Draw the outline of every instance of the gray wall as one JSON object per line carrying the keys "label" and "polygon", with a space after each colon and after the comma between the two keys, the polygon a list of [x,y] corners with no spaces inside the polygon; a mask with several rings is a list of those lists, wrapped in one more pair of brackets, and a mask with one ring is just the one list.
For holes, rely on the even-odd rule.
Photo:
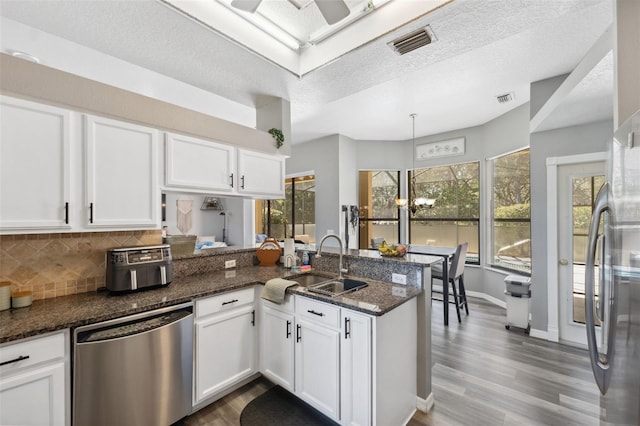
{"label": "gray wall", "polygon": [[548,310],[547,301],[548,297],[546,280],[547,268],[556,266],[547,264],[547,214],[555,214],[556,206],[547,206],[546,179],[546,158],[606,151],[609,141],[612,136],[613,122],[609,120],[600,122],[531,134],[530,138],[531,144],[531,198],[532,267],[532,279],[531,328],[538,330],[547,330],[548,318]]}
{"label": "gray wall", "polygon": [[[532,200],[531,223],[532,245],[532,328],[543,331],[547,330],[546,245],[547,211],[555,210],[554,206],[546,206],[546,157],[552,157],[604,151],[612,130],[612,121],[606,121],[529,135],[530,104],[526,103],[483,125],[415,139],[415,145],[464,136],[466,141],[465,155],[416,162],[415,167],[423,167],[471,161],[480,161],[481,185],[485,188],[487,176],[487,159],[530,146],[531,150]],[[336,230],[340,229],[340,205],[357,201],[357,182],[359,170],[402,170],[402,192],[406,194],[405,169],[413,167],[412,159],[413,145],[411,140],[399,141],[354,141],[338,135],[302,144],[294,145],[291,158],[286,162],[287,175],[310,170],[315,170],[317,179],[316,219],[318,223],[318,240],[328,228]],[[465,285],[469,291],[482,293],[499,305],[504,306],[504,271],[493,270],[485,266],[488,249],[488,239],[489,225],[486,220],[489,209],[490,195],[485,190],[481,195],[481,210],[484,214],[481,218],[480,228],[481,238],[481,267],[468,267],[465,273]],[[532,98],[538,109],[562,80],[563,76],[532,85]]]}

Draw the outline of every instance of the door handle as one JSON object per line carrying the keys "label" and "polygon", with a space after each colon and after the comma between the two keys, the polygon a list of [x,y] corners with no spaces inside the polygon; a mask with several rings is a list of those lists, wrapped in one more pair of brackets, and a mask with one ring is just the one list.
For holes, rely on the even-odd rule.
{"label": "door handle", "polygon": [[291,335],[291,321],[286,320],[286,338],[288,339]]}
{"label": "door handle", "polygon": [[[594,206],[594,210],[591,218],[587,243],[587,249],[585,279],[585,317],[589,357],[596,382],[602,394],[605,394],[609,386],[611,375],[610,365],[612,360],[610,356],[611,350],[609,342],[615,342],[615,305],[610,303],[613,298],[613,282],[605,280],[600,282],[600,311],[603,333],[607,341],[602,342],[606,351],[600,354],[596,338],[595,321],[596,310],[594,305],[595,301],[595,260],[597,248],[600,219],[606,212],[611,216],[612,210],[609,200],[610,189],[608,183],[605,183],[597,195]],[[612,235],[602,239],[602,250],[606,250],[606,246],[612,244]],[[603,255],[600,261],[600,271],[607,267],[607,258]],[[608,232],[608,227],[605,222],[605,236]],[[605,313],[606,304],[610,309]],[[601,277],[606,278],[602,271]],[[608,300],[602,299],[607,296]],[[604,331],[606,327],[608,332]]]}
{"label": "door handle", "polygon": [[560,265],[565,266],[569,264],[568,260],[563,258],[564,259],[560,259],[559,262]]}

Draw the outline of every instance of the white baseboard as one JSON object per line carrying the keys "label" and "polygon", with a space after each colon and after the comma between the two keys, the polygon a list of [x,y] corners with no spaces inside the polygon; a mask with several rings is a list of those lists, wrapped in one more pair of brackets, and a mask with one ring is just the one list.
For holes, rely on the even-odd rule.
{"label": "white baseboard", "polygon": [[[550,336],[548,332],[546,331],[535,329],[530,329],[529,334],[530,338],[531,337],[537,338],[545,340],[550,340]],[[556,341],[557,343],[557,340],[553,340],[551,341]]]}
{"label": "white baseboard", "polygon": [[428,412],[433,408],[434,404],[434,400],[433,393],[430,393],[426,399],[420,398],[421,397],[416,397],[416,408],[421,411],[426,413]]}

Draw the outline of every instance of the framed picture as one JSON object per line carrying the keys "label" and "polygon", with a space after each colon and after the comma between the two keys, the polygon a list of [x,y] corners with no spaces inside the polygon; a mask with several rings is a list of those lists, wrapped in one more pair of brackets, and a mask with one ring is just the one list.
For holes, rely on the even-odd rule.
{"label": "framed picture", "polygon": [[432,158],[448,156],[461,155],[465,153],[465,137],[442,141],[417,145],[415,154],[417,160],[424,160]]}

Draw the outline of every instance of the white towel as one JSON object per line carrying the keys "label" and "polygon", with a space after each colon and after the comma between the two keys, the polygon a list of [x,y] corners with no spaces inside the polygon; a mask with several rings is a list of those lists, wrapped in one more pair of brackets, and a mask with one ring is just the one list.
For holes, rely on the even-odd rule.
{"label": "white towel", "polygon": [[272,301],[272,302],[280,304],[284,302],[285,298],[286,289],[291,286],[299,284],[295,281],[286,280],[281,278],[274,278],[266,282],[261,297],[266,300]]}

